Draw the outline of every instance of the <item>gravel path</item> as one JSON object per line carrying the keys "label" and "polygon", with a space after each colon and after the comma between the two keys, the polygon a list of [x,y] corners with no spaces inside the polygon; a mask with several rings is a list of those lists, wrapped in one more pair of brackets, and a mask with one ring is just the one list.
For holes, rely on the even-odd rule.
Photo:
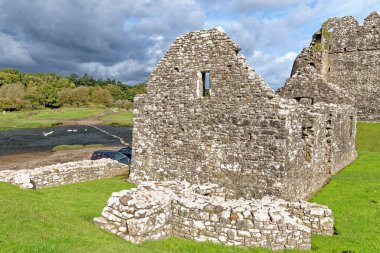
{"label": "gravel path", "polygon": [[77,161],[86,159],[90,159],[91,154],[96,150],[118,150],[123,146],[107,146],[109,147],[93,148],[88,148],[73,150],[68,150],[53,152],[47,152],[49,151],[42,152],[38,152],[26,153],[14,155],[0,156],[0,170],[12,170],[29,169],[33,169],[37,167],[50,165],[58,163],[63,163],[73,161]]}

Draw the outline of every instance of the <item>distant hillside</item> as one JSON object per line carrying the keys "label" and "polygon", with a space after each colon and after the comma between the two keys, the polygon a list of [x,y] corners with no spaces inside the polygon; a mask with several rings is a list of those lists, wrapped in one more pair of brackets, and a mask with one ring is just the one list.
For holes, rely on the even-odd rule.
{"label": "distant hillside", "polygon": [[40,74],[23,73],[15,69],[0,69],[0,110],[9,111],[14,111],[23,109],[44,108],[56,108],[64,106],[82,106],[93,105],[116,106],[131,110],[134,97],[137,94],[145,93],[146,89],[146,83],[141,83],[134,86],[130,86],[119,81],[111,79],[95,79],[86,74],[79,76],[74,74],[64,77],[52,73]]}

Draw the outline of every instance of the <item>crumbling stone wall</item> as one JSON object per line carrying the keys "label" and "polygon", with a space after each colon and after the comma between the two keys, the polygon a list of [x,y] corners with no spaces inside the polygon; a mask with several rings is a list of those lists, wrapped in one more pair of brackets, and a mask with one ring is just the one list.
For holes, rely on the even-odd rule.
{"label": "crumbling stone wall", "polygon": [[[302,72],[302,68],[306,66],[311,66],[315,68],[317,73],[321,75],[326,82],[335,84],[352,98],[358,111],[358,116],[360,120],[365,120],[376,121],[380,120],[380,98],[379,94],[380,90],[380,17],[375,11],[367,17],[361,26],[353,17],[332,18],[327,20],[322,27],[313,37],[310,47],[306,49],[299,55],[295,61],[292,72],[292,76],[296,76],[296,72]],[[319,90],[318,82],[312,82],[306,85],[298,83],[296,90],[300,90],[313,88]],[[280,94],[288,98],[289,92],[286,92],[289,81],[281,91]]]}
{"label": "crumbling stone wall", "polygon": [[120,237],[135,243],[139,243],[146,240],[161,239],[171,236],[180,237],[198,241],[210,241],[223,244],[248,247],[257,246],[275,249],[311,249],[311,234],[333,235],[333,219],[331,210],[324,206],[303,201],[291,202],[267,197],[259,200],[227,199],[222,188],[217,185],[194,185],[184,182],[145,182],[136,188],[113,193],[102,212],[102,216],[94,220],[96,224]]}
{"label": "crumbling stone wall", "polygon": [[[355,128],[351,125],[356,119],[351,106],[319,105],[300,105],[295,101],[283,99],[274,93],[270,88],[252,68],[246,64],[243,56],[239,54],[239,48],[225,33],[215,29],[190,32],[176,39],[164,57],[153,71],[148,80],[147,94],[136,96],[134,106],[133,159],[130,179],[137,183],[144,181],[177,180],[199,184],[214,183],[225,187],[227,194],[234,197],[259,198],[269,195],[287,199],[303,199],[320,188],[335,173],[357,157],[354,146]],[[206,72],[210,77],[210,86],[209,95],[205,92]],[[337,156],[343,154],[342,158]]]}
{"label": "crumbling stone wall", "polygon": [[287,168],[288,177],[286,177],[284,191],[289,191],[289,195],[295,192],[301,198],[305,199],[312,193],[317,191],[330,180],[331,177],[347,165],[357,157],[355,149],[356,119],[356,110],[352,107],[348,105],[339,105],[319,103],[312,105],[305,105],[303,114],[299,115],[299,122],[302,128],[291,131],[291,142],[286,152],[290,153],[289,157],[295,157],[295,161]]}
{"label": "crumbling stone wall", "polygon": [[109,159],[102,159],[98,160],[86,160],[75,162],[71,162],[40,167],[34,169],[8,170],[0,171],[0,182],[8,182],[19,186],[22,188],[31,188],[36,189],[43,188],[87,181],[98,179],[123,175],[127,176],[129,173],[129,166],[117,162],[117,161]]}
{"label": "crumbling stone wall", "polygon": [[353,105],[354,103],[353,99],[350,96],[345,90],[340,88],[335,84],[326,82],[322,75],[317,72],[316,68],[309,65],[304,67],[297,70],[292,77],[287,80],[284,86],[277,91],[280,96],[291,99],[296,99],[298,102],[306,104],[311,104],[319,102],[323,102],[329,104],[344,104]]}

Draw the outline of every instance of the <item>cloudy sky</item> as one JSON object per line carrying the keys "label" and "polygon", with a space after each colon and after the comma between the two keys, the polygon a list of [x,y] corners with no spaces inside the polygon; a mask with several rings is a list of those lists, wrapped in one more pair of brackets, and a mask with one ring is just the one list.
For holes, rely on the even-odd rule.
{"label": "cloudy sky", "polygon": [[0,68],[12,67],[28,72],[53,72],[62,75],[87,73],[96,77],[117,79],[132,85],[145,80],[176,37],[190,31],[215,27],[219,27],[226,31],[234,41],[238,43],[249,64],[255,68],[275,90],[282,85],[289,74],[294,59],[304,46],[308,46],[312,35],[328,17],[352,15],[360,22],[373,11],[380,11],[379,0],[226,0],[222,1],[208,0],[85,0],[0,0]]}

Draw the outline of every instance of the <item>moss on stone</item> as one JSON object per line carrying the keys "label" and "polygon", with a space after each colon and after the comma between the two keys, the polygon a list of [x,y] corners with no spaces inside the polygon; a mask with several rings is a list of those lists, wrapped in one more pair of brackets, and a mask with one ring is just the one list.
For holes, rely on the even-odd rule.
{"label": "moss on stone", "polygon": [[323,37],[327,38],[331,36],[331,32],[327,31],[329,30],[327,26],[327,21],[323,23],[322,26],[321,30],[322,34]]}
{"label": "moss on stone", "polygon": [[327,29],[323,28],[325,29],[322,29],[322,36],[326,38],[329,38],[331,35],[331,31],[330,33]]}
{"label": "moss on stone", "polygon": [[319,51],[322,51],[323,47],[321,42],[317,42],[319,43],[314,44],[314,48]]}

